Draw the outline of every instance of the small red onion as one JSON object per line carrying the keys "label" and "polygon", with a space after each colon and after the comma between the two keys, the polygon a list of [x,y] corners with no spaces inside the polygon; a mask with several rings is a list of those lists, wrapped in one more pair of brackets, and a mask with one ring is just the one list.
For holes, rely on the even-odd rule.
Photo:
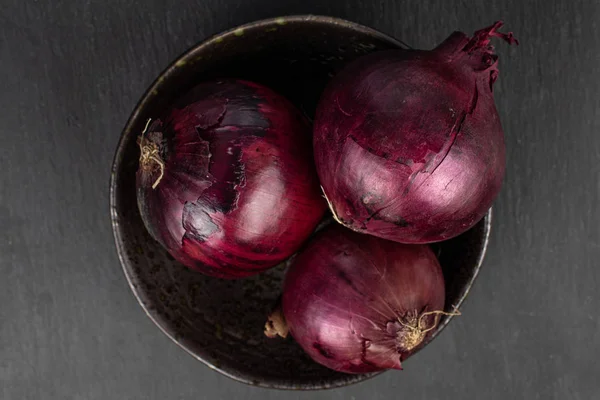
{"label": "small red onion", "polygon": [[[297,256],[286,275],[282,299],[282,310],[290,333],[311,358],[328,368],[347,373],[364,373],[393,368],[401,370],[401,362],[425,344],[443,312],[445,292],[442,270],[432,250],[427,245],[407,245],[355,233],[336,224],[319,233],[303,252]],[[266,336],[273,336],[273,331],[281,331],[281,319],[272,314],[266,326]]]}
{"label": "small red onion", "polygon": [[310,125],[287,100],[266,87],[246,81],[224,80],[200,84],[182,97],[140,137],[141,158],[137,176],[137,199],[142,218],[148,230],[178,261],[191,268],[215,277],[236,278],[252,275],[274,266],[291,256],[311,234],[325,212],[326,205],[321,195],[312,160]]}
{"label": "small red onion", "polygon": [[497,32],[503,22],[499,22],[478,32],[471,38],[457,31],[432,51],[396,50],[377,52],[360,58],[346,67],[330,82],[321,99],[317,111],[314,130],[315,159],[321,184],[337,220],[353,230],[404,243],[427,243],[445,240],[461,234],[476,224],[485,214],[500,191],[505,169],[505,149],[503,133],[493,96],[492,87],[498,76],[498,59],[489,43],[492,37],[499,37],[510,43],[517,43],[512,34]]}

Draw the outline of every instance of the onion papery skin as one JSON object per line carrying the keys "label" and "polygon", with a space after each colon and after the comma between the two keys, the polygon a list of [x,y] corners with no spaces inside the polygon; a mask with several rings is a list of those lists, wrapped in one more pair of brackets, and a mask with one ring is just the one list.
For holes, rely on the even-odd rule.
{"label": "onion papery skin", "polygon": [[[140,139],[142,156],[137,174],[137,201],[142,218],[150,234],[164,246],[175,259],[190,268],[212,276],[232,279],[254,275],[278,264],[293,254],[311,234],[326,210],[312,159],[311,132],[309,123],[290,102],[267,87],[252,82],[237,80],[203,82],[179,98],[165,114],[151,124]],[[162,169],[156,159],[149,158],[147,154],[155,154],[164,165]]]}
{"label": "onion papery skin", "polygon": [[285,277],[282,301],[282,308],[288,328],[293,337],[313,360],[329,368],[345,373],[365,373],[391,369],[402,369],[400,363],[425,344],[439,320],[439,315],[426,315],[425,313],[443,310],[445,294],[443,274],[439,263],[431,249],[426,245],[407,245],[353,232],[337,224],[332,224],[319,233],[295,259]]}
{"label": "onion papery skin", "polygon": [[314,147],[317,170],[323,190],[338,221],[351,229],[402,243],[429,243],[450,239],[470,229],[485,215],[500,191],[505,171],[505,151],[504,136],[492,93],[493,84],[498,76],[498,59],[489,40],[496,35],[511,43],[517,42],[512,35],[498,32],[502,22],[479,31],[471,38],[461,32],[454,33],[433,50],[392,50],[373,53],[360,58],[346,67],[332,79],[321,98],[317,110],[314,127]]}

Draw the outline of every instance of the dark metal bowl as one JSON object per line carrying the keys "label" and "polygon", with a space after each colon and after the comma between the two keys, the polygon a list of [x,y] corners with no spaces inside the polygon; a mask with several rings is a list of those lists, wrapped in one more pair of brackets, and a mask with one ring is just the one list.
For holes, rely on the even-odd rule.
{"label": "dark metal bowl", "polygon": [[[200,81],[216,77],[244,78],[270,86],[297,104],[308,116],[312,116],[317,100],[328,79],[344,64],[363,54],[382,49],[400,48],[399,42],[375,30],[339,19],[316,16],[293,16],[254,22],[215,36],[189,50],[166,69],[151,86],[135,108],[122,134],[116,153],[112,170],[110,193],[112,223],[118,252],[126,277],[136,297],[148,315],[168,337],[206,365],[238,381],[265,387],[285,389],[316,389],[337,387],[361,381],[376,374],[348,375],[329,370],[311,361],[293,340],[266,339],[263,334],[265,319],[279,294],[284,265],[252,278],[232,281],[211,278],[191,271],[176,262],[147,233],[138,212],[135,191],[135,175],[139,156],[136,139],[148,118],[156,116],[178,94]],[[448,310],[458,307],[466,296],[481,266],[490,230],[491,212],[472,229],[456,239],[434,246],[439,255],[447,285],[446,305]],[[452,317],[445,317],[436,330],[434,337],[446,326]]]}

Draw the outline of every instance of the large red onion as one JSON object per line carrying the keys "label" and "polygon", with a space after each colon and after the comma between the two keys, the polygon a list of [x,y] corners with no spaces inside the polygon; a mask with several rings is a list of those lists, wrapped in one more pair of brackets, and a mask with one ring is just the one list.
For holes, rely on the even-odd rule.
{"label": "large red onion", "polygon": [[403,243],[424,243],[445,240],[465,232],[483,217],[500,190],[505,170],[505,149],[502,129],[494,101],[492,87],[498,76],[498,59],[490,45],[490,37],[500,37],[511,43],[517,42],[512,35],[498,32],[503,22],[498,22],[469,38],[463,32],[455,32],[433,51],[409,50],[377,52],[363,57],[352,63],[335,76],[324,92],[317,110],[314,131],[314,144],[316,164],[322,187],[337,220],[351,229]]}
{"label": "large red onion", "polygon": [[246,81],[225,80],[200,84],[179,99],[161,119],[155,120],[140,138],[141,157],[137,177],[137,197],[141,215],[148,230],[177,260],[189,267],[210,275],[225,278],[235,278],[252,275],[274,266],[293,254],[308,237],[324,214],[326,206],[320,192],[312,160],[310,125],[287,100],[266,87]]}
{"label": "large red onion", "polygon": [[[282,309],[289,331],[302,348],[316,361],[334,370],[350,373],[363,373],[392,368],[401,369],[401,362],[423,345],[443,314],[445,291],[442,270],[432,250],[426,245],[407,245],[353,232],[336,224],[322,231],[293,262],[285,278],[282,299]],[[275,312],[267,324],[266,334],[273,337],[273,331],[287,333]]]}

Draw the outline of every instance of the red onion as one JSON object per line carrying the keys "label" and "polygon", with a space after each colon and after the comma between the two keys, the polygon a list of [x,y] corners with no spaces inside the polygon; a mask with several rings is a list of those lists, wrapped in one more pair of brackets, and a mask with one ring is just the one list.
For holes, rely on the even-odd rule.
{"label": "red onion", "polygon": [[517,43],[512,34],[499,33],[502,22],[476,32],[471,39],[461,32],[455,32],[433,51],[397,50],[378,52],[362,57],[345,68],[330,82],[319,103],[314,126],[314,146],[317,169],[323,189],[335,218],[350,229],[405,243],[427,243],[448,239],[467,231],[483,217],[500,190],[505,170],[505,149],[502,129],[493,98],[492,86],[498,76],[498,59],[490,45],[490,38],[499,37],[510,43]]}
{"label": "red onion", "polygon": [[[422,346],[438,323],[444,306],[445,291],[442,270],[432,250],[426,245],[407,245],[356,233],[335,224],[322,231],[293,262],[285,278],[282,299],[282,310],[290,333],[310,357],[328,368],[347,373],[363,373],[392,368],[401,369],[401,362]],[[280,318],[272,315],[266,326],[266,336],[273,336],[273,331],[281,330]],[[283,329],[283,337],[287,332]]]}
{"label": "red onion", "polygon": [[140,138],[141,157],[137,177],[137,195],[140,212],[147,229],[178,261],[191,268],[216,277],[237,278],[252,275],[274,266],[293,254],[308,237],[324,214],[326,206],[319,190],[317,177],[312,164],[311,134],[309,124],[287,100],[265,87],[251,82],[227,80],[200,84],[179,99],[161,119],[155,120]]}

